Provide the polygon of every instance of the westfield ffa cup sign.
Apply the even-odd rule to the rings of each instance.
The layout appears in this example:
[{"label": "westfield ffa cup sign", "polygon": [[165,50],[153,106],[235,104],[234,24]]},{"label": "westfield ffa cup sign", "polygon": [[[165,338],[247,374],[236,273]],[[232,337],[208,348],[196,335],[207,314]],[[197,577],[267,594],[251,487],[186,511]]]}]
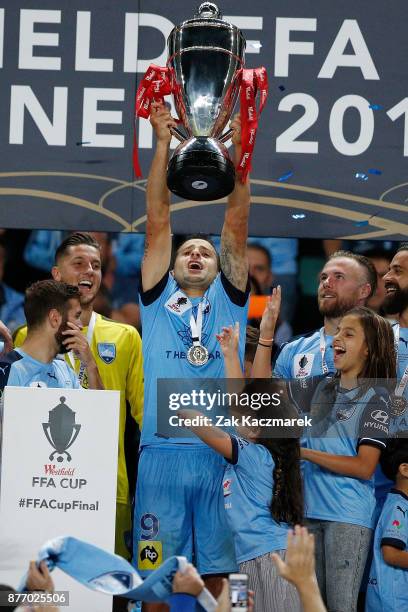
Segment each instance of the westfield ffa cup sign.
[{"label": "westfield ffa cup sign", "polygon": [[[74,536],[85,540],[110,552],[114,552],[119,412],[119,392],[82,390],[5,387],[2,430],[0,497],[0,581],[16,588],[27,569],[29,560],[36,559],[40,547],[48,540],[57,536]],[[110,612],[112,603],[109,596],[97,594],[90,591],[57,569],[53,574],[55,589],[69,591],[69,610],[80,612],[84,610],[99,612]]]}]

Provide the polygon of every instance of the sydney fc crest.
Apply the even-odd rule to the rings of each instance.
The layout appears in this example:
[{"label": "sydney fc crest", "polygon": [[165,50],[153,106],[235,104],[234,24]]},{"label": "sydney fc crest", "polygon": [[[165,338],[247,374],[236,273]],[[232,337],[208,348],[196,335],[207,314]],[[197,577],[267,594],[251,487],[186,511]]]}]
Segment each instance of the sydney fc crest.
[{"label": "sydney fc crest", "polygon": [[113,362],[116,356],[116,345],[113,343],[97,343],[97,349],[99,357],[107,364],[109,364]]}]

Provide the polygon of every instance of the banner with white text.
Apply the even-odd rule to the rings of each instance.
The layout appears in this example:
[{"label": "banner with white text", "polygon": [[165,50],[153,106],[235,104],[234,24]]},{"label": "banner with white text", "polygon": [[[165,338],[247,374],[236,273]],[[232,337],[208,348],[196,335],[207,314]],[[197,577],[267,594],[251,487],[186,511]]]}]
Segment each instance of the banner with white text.
[{"label": "banner with white text", "polygon": [[[324,0],[252,0],[220,0],[218,4],[225,19],[240,27],[247,41],[246,67],[266,66],[269,77],[269,98],[259,125],[251,176],[252,204],[250,235],[319,238],[324,237],[404,239],[408,232],[407,198],[408,112],[405,66],[408,49],[406,30],[406,1],[397,0],[391,3],[365,0],[329,4]],[[0,176],[0,227],[21,228],[75,229],[143,232],[145,228],[145,186],[153,151],[152,128],[147,120],[137,121],[137,136],[143,179],[135,179],[132,162],[135,91],[149,64],[166,65],[166,40],[174,25],[192,17],[199,3],[180,1],[166,4],[158,0],[123,0],[119,3],[99,0],[0,0],[0,149],[2,162]],[[204,203],[173,198],[172,228],[176,232],[221,232],[224,201]]]}]

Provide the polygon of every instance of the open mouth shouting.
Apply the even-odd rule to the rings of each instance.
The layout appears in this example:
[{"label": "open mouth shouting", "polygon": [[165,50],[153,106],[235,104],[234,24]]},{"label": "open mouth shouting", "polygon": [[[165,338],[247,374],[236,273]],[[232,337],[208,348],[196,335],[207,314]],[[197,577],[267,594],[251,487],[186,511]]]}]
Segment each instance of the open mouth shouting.
[{"label": "open mouth shouting", "polygon": [[188,264],[188,268],[189,272],[193,272],[194,273],[199,272],[203,270],[203,266],[201,262],[194,260],[195,261],[190,261]]},{"label": "open mouth shouting", "polygon": [[345,355],[346,351],[345,347],[337,343],[333,345],[334,362],[337,363],[341,360],[341,358]]},{"label": "open mouth shouting", "polygon": [[93,286],[93,283],[88,279],[84,279],[80,281],[79,280],[78,287],[79,288],[81,293],[85,293],[83,294],[89,293]]}]

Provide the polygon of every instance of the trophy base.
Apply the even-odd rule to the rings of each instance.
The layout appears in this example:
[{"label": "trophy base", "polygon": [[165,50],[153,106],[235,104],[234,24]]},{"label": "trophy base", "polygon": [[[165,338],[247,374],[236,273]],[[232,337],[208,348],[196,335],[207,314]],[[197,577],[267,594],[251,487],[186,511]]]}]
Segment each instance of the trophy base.
[{"label": "trophy base", "polygon": [[218,200],[230,194],[234,188],[235,180],[235,168],[229,157],[226,147],[216,139],[204,137],[196,137],[178,146],[169,163],[167,173],[167,186],[175,195],[190,200],[201,201]]}]

